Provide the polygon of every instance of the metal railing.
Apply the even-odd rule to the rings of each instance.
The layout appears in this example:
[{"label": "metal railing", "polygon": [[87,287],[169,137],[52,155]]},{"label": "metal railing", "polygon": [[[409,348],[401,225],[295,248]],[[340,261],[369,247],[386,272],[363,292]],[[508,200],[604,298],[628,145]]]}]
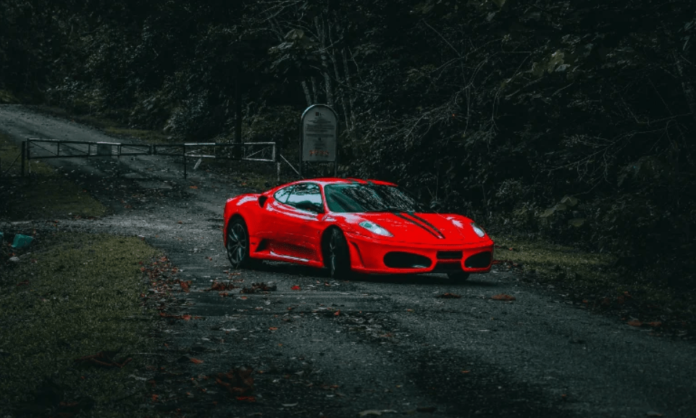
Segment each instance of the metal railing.
[{"label": "metal railing", "polygon": [[267,162],[280,164],[277,159],[276,142],[219,143],[192,143],[143,145],[126,143],[77,141],[34,138],[28,138],[22,145],[22,175],[25,174],[25,161],[44,159],[63,158],[119,157],[124,156],[155,155],[181,157],[183,161],[184,178],[187,178],[187,159],[191,158]]}]

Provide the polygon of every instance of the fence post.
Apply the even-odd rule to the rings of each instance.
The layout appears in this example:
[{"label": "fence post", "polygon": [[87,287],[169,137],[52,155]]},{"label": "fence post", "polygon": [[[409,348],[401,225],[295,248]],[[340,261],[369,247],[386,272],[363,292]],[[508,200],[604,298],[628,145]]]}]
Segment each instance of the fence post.
[{"label": "fence post", "polygon": [[26,147],[26,141],[23,141],[21,145],[21,174],[23,178],[25,175],[25,167]]},{"label": "fence post", "polygon": [[184,174],[184,178],[187,179],[187,175],[186,160],[186,147],[184,144],[182,147],[183,151],[182,156],[183,156]]}]

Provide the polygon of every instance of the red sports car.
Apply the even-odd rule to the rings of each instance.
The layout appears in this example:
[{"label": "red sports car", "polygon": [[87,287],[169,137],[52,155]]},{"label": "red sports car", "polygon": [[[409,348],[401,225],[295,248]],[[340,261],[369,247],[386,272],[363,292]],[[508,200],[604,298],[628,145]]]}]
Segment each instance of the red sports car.
[{"label": "red sports car", "polygon": [[373,180],[330,178],[320,178],[289,183],[260,194],[245,194],[229,199],[224,210],[224,241],[229,259],[234,268],[246,267],[258,260],[282,261],[329,269],[331,277],[344,278],[351,272],[391,274],[443,272],[453,279],[466,280],[470,273],[490,272],[494,244],[485,231],[468,218],[460,215],[427,213],[420,211],[415,201],[392,183]]}]

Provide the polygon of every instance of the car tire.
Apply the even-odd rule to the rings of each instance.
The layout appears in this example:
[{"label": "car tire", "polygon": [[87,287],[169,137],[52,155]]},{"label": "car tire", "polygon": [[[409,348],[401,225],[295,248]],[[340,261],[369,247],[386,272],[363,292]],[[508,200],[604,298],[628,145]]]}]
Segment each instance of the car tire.
[{"label": "car tire", "polygon": [[326,243],[325,264],[329,271],[330,277],[337,279],[345,279],[349,277],[351,273],[350,262],[350,256],[347,242],[343,233],[339,229],[335,228],[329,232],[328,242]]},{"label": "car tire", "polygon": [[228,227],[226,248],[229,261],[234,269],[245,268],[252,264],[252,260],[249,256],[249,237],[248,230],[243,220],[239,218],[236,218],[231,221]]},{"label": "car tire", "polygon": [[466,272],[460,271],[462,272],[453,272],[447,273],[449,279],[455,281],[461,282],[465,281],[469,278],[470,274]]}]

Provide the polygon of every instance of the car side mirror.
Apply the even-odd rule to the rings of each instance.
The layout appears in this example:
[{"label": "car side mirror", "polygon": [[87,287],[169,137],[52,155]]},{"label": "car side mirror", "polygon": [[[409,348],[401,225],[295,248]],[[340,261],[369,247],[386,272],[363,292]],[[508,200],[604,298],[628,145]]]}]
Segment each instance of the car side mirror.
[{"label": "car side mirror", "polygon": [[263,195],[258,198],[258,202],[260,206],[260,207],[264,207],[266,200],[267,202],[268,197]]}]

